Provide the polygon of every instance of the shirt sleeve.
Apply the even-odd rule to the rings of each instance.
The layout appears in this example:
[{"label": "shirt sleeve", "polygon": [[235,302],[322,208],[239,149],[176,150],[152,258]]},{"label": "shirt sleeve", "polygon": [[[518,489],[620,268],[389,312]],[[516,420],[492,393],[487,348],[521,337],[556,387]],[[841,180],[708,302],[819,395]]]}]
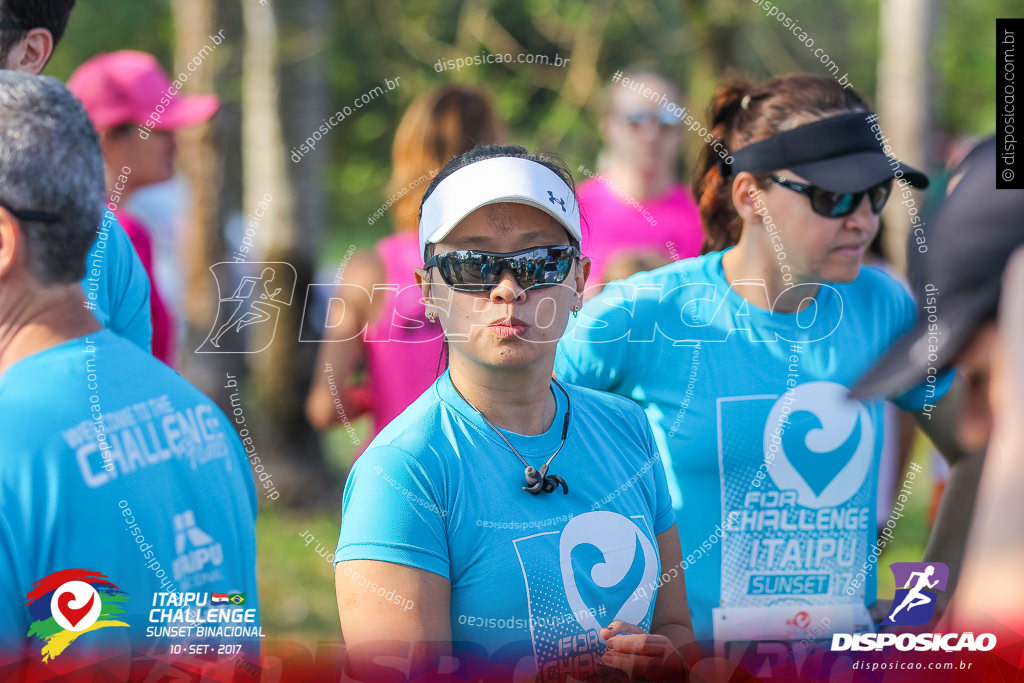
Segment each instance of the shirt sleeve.
[{"label": "shirt sleeve", "polygon": [[446,528],[447,510],[434,484],[444,480],[442,471],[429,472],[423,461],[406,452],[391,446],[380,446],[369,450],[358,459],[350,474],[344,490],[341,530],[334,563],[350,560],[379,560],[417,568],[450,578],[450,566]]},{"label": "shirt sleeve", "polygon": [[923,410],[929,405],[934,406],[948,391],[952,384],[955,377],[955,371],[951,369],[938,374],[930,373],[926,381],[893,398],[893,403],[906,411],[915,412]]},{"label": "shirt sleeve", "polygon": [[111,211],[107,210],[104,215],[104,224],[108,231],[107,251],[102,269],[107,295],[109,321],[106,325],[117,334],[131,341],[150,354],[153,334],[150,305],[150,282],[144,266],[124,229]]},{"label": "shirt sleeve", "polygon": [[624,394],[628,393],[625,379],[628,371],[628,347],[631,339],[635,309],[637,305],[636,287],[627,282],[619,281],[607,285],[599,295],[585,304],[577,319],[570,319],[570,325],[559,343],[554,370],[557,378],[566,382],[598,390]]}]

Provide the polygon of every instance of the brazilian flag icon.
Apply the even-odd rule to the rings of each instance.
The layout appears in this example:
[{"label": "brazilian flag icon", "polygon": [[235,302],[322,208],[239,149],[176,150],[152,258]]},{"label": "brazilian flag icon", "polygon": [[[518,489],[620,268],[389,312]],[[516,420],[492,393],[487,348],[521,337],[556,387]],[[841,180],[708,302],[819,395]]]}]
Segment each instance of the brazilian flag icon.
[{"label": "brazilian flag icon", "polygon": [[245,603],[246,595],[245,593],[234,593],[229,595],[229,600],[232,604],[237,605],[242,605]]}]

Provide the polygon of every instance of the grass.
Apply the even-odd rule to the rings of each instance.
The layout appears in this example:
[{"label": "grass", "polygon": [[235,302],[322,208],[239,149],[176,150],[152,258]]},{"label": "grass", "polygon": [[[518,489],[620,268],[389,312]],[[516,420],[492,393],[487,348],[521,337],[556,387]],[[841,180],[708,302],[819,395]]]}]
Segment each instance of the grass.
[{"label": "grass", "polygon": [[[261,512],[257,530],[261,617],[265,632],[269,637],[302,643],[312,651],[317,642],[325,640],[338,641],[341,636],[334,591],[333,572],[331,562],[339,531],[340,516],[321,513],[312,517],[269,508]],[[327,561],[318,554],[318,549],[327,554]]]},{"label": "grass", "polygon": [[[297,642],[314,651],[317,643],[323,641],[338,642],[341,637],[335,598],[332,563],[340,527],[341,488],[350,466],[354,449],[343,430],[335,430],[324,439],[330,465],[338,474],[338,510],[309,513],[301,513],[270,505],[261,509],[257,527],[260,602],[264,632],[274,639]],[[897,522],[891,543],[887,545],[879,561],[878,592],[880,599],[892,599],[894,592],[893,576],[887,567],[891,561],[921,561],[929,534],[928,511],[933,489],[931,477],[931,450],[925,438],[918,438],[911,459],[921,465],[904,517]],[[368,433],[368,423],[361,420],[354,424],[362,437]],[[896,481],[902,486],[902,474]]]},{"label": "grass", "polygon": [[[355,449],[344,429],[334,429],[324,437],[323,444],[328,464],[336,474],[337,490],[337,509],[302,513],[271,504],[261,507],[257,524],[257,573],[260,590],[260,604],[263,629],[269,638],[300,643],[313,652],[317,643],[322,641],[339,642],[341,634],[333,580],[333,555],[338,542],[343,484],[354,458]],[[361,418],[353,422],[353,427],[364,443],[370,431],[369,419]]]}]

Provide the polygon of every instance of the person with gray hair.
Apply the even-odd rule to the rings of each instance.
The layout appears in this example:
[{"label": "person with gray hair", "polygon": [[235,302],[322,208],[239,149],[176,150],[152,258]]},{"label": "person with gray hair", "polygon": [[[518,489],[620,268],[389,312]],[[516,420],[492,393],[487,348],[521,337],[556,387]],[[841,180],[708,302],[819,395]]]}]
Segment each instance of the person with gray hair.
[{"label": "person with gray hair", "polygon": [[[245,451],[230,422],[210,400],[162,362],[102,325],[88,308],[80,281],[104,206],[104,170],[98,137],[79,101],[54,78],[0,70],[0,435],[0,669],[47,670],[57,678],[102,661],[116,679],[134,680],[132,655],[169,655],[186,643],[189,653],[215,653],[226,644],[238,663],[258,661],[259,620],[255,562],[256,493]],[[182,615],[179,591],[200,598]]]},{"label": "person with gray hair", "polygon": [[[128,236],[113,213],[121,199],[117,196],[108,207],[109,211],[103,212],[99,231],[94,230],[92,248],[87,259],[89,266],[81,282],[87,298],[85,304],[102,324],[149,352],[153,334],[150,305],[150,283],[142,262],[136,253]],[[0,69],[35,74],[42,71],[65,31],[75,0],[0,0]]]},{"label": "person with gray hair", "polygon": [[[98,138],[80,105],[60,82],[50,77],[32,77],[0,72],[0,110],[2,114],[0,134],[0,204],[18,220],[25,239],[28,273],[43,287],[78,289],[78,282],[85,274],[86,258],[102,216],[104,197],[104,172],[102,158],[96,155]],[[38,111],[27,108],[44,104]],[[85,306],[77,305],[76,309],[85,311]],[[68,315],[71,320],[84,316]]]}]

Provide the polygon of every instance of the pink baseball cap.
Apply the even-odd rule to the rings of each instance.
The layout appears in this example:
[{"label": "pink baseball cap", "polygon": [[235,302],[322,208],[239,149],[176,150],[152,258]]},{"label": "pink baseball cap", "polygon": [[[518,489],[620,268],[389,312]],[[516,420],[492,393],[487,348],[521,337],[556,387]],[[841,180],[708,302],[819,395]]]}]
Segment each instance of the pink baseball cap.
[{"label": "pink baseball cap", "polygon": [[67,82],[67,87],[82,103],[95,127],[100,130],[131,122],[154,130],[172,130],[204,122],[210,118],[221,104],[216,95],[181,95],[154,57],[147,53],[131,50],[123,50],[94,56],[76,69]]}]

